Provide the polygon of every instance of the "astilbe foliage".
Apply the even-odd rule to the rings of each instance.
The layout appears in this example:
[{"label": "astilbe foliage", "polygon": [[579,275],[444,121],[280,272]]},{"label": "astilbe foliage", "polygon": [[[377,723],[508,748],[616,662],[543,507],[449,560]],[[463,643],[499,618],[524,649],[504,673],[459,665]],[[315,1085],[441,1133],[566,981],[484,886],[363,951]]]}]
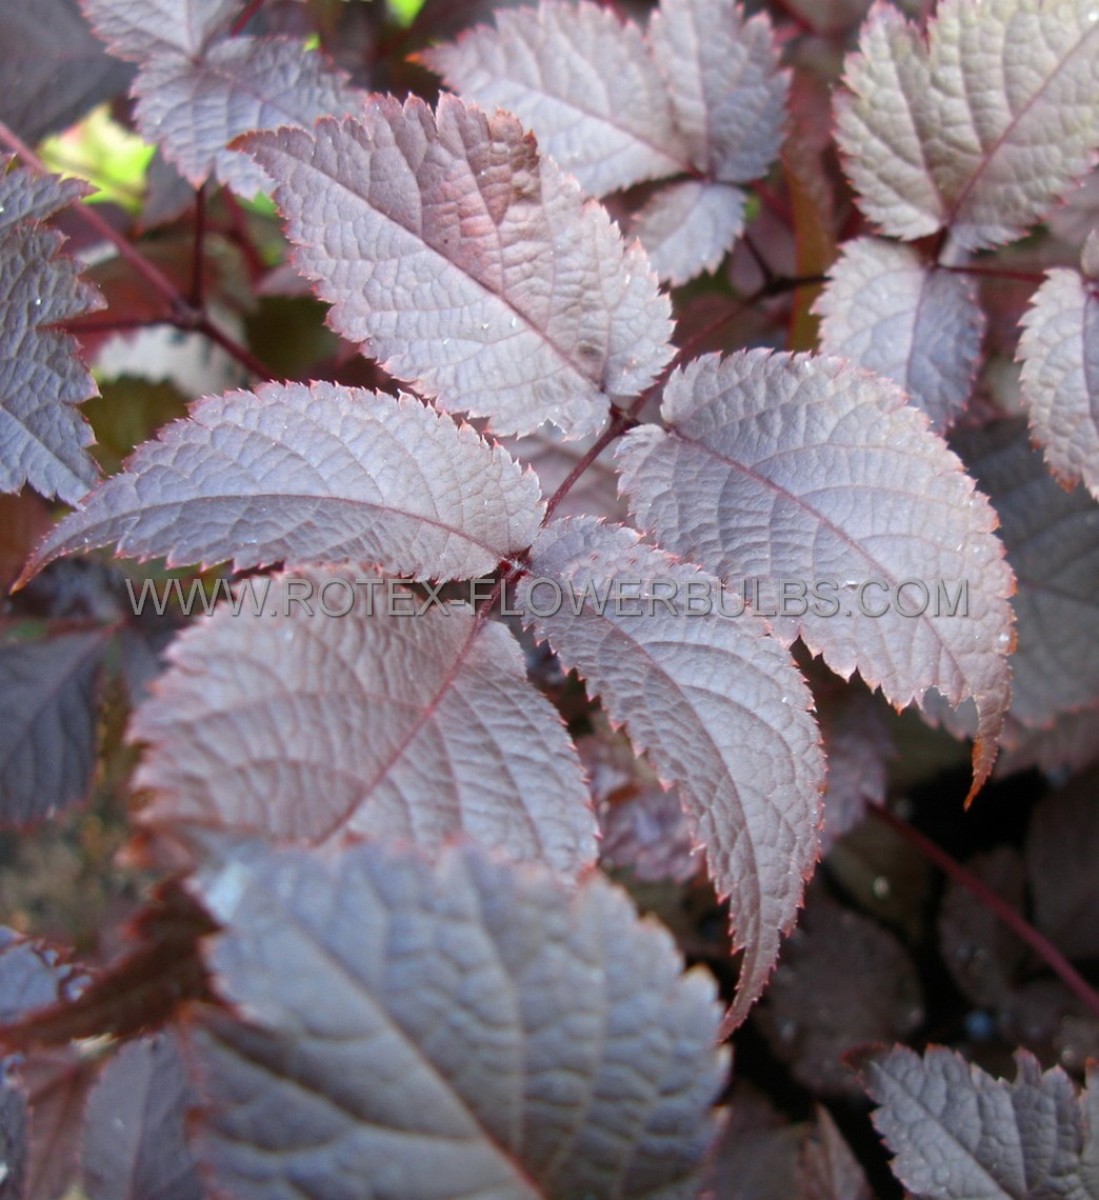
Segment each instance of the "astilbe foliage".
[{"label": "astilbe foliage", "polygon": [[[100,854],[104,819],[125,845],[114,869],[139,873],[109,898],[114,930],[77,958],[10,931],[0,949],[2,1195],[52,1199],[77,1182],[88,1197],[513,1197],[868,1196],[888,1173],[858,1104],[793,1127],[737,1083],[727,1112],[728,1034],[789,1064],[790,1087],[838,1105],[868,1095],[897,1180],[916,1197],[1099,1196],[1095,1093],[1019,1046],[1014,1084],[966,1062],[920,979],[929,958],[1009,1041],[1060,1022],[1051,1044],[1073,1071],[1099,1046],[1099,999],[1073,963],[1097,953],[1073,922],[1097,919],[1095,888],[1049,885],[1059,848],[1093,834],[1085,781],[1037,810],[1026,846],[1035,924],[1021,908],[1023,860],[1013,848],[966,868],[894,812],[890,792],[933,777],[923,758],[972,737],[965,785],[943,784],[955,823],[996,772],[1036,763],[1054,775],[1087,765],[1099,716],[1099,237],[1056,236],[1050,212],[1084,197],[1099,158],[1099,15],[1092,0],[949,0],[923,6],[670,0],[618,9],[589,0],[454,7],[428,0],[405,28],[381,6],[194,0],[83,0],[80,14],[58,3],[79,69],[45,111],[20,18],[4,45],[0,177],[0,472],[3,570],[17,583],[0,617],[0,815],[30,847],[46,819],[92,798]],[[114,94],[116,115],[162,153],[138,216],[86,206],[83,186],[51,176],[27,144]],[[147,349],[163,392],[111,378],[112,342],[166,324],[221,356],[219,382],[200,387]],[[954,877],[937,926],[918,882],[897,898],[904,859],[870,831],[914,845]],[[982,937],[1004,960],[963,961]],[[606,873],[666,920],[678,945]],[[41,498],[69,506],[51,525]],[[165,424],[176,390],[190,408]]]}]

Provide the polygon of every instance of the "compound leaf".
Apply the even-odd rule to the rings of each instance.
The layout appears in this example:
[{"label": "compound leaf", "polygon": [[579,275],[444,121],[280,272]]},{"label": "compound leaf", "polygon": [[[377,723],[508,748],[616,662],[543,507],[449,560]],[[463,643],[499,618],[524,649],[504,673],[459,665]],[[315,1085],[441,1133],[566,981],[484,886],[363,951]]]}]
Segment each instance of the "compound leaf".
[{"label": "compound leaf", "polygon": [[174,422],[133,454],[125,472],[107,480],[43,542],[24,574],[31,574],[59,555],[116,542],[119,554],[146,558],[166,555],[170,564],[232,561],[238,570],[279,561],[365,561],[416,579],[476,576],[530,543],[538,527],[541,508],[537,480],[520,469],[502,449],[488,445],[472,429],[405,398],[318,381],[310,385],[269,383],[196,402],[187,419]]},{"label": "compound leaf", "polygon": [[74,263],[58,254],[63,236],[36,224],[87,190],[78,183],[63,183],[53,177],[37,178],[21,168],[3,170],[11,160],[0,160],[0,491],[15,492],[28,482],[41,493],[73,502],[86,493],[98,474],[86,448],[92,441],[91,431],[74,406],[96,394],[95,381],[77,356],[77,344],[71,337],[46,327],[103,306],[97,291],[78,278]]},{"label": "compound leaf", "polygon": [[929,25],[927,41],[892,8],[879,3],[864,25],[857,53],[847,59],[845,80],[849,90],[838,98],[836,134],[864,210],[887,234],[914,239],[948,226],[957,244],[972,250],[1016,239],[1093,166],[1099,146],[1099,25],[1093,0],[1002,0],[977,6],[965,0],[944,0]]},{"label": "compound leaf", "polygon": [[498,107],[514,113],[537,134],[540,149],[576,178],[587,192],[599,196],[640,182],[683,172],[690,164],[686,147],[674,121],[666,87],[641,31],[632,22],[623,22],[610,10],[585,0],[577,5],[554,0],[544,0],[539,6],[499,11],[495,16],[495,28],[480,26],[463,34],[455,44],[432,48],[419,56],[454,90],[490,111]]},{"label": "compound leaf", "polygon": [[1086,1198],[1094,1195],[1082,1173],[1081,1157],[1087,1132],[1083,1106],[1068,1075],[1059,1066],[1043,1073],[1037,1060],[1026,1050],[1016,1050],[1017,1078],[1011,1083],[996,1079],[944,1047],[930,1047],[922,1057],[908,1048],[898,1047],[871,1055],[864,1068],[868,1092],[880,1106],[872,1118],[894,1154],[893,1171],[912,1193],[930,1200],[1013,1200],[1017,1197],[1050,1200],[1060,1197]]},{"label": "compound leaf", "polygon": [[333,859],[254,844],[238,848],[199,878],[199,895],[224,927],[209,955],[217,989],[244,1015],[238,1021],[212,1011],[194,1041],[201,1082],[214,1104],[202,1115],[198,1149],[221,1183],[243,1200],[331,1193],[322,1183],[340,1179],[348,1196],[497,1198],[643,1196],[658,1200],[688,1200],[697,1190],[696,1168],[714,1129],[708,1108],[721,1081],[725,1055],[713,1045],[719,1017],[712,981],[697,972],[684,976],[669,934],[638,919],[627,897],[596,875],[571,893],[543,871],[492,863],[468,848],[448,850],[436,866],[385,845],[357,844]]},{"label": "compound leaf", "polygon": [[821,350],[844,357],[896,381],[928,416],[934,429],[942,432],[964,410],[979,365],[985,322],[973,280],[925,265],[913,249],[878,239],[860,238],[846,243],[837,262],[828,270],[831,278],[813,309],[821,318]]},{"label": "compound leaf", "polygon": [[661,407],[667,429],[642,425],[629,433],[618,451],[632,514],[668,548],[750,591],[753,580],[769,584],[775,632],[785,641],[801,640],[845,679],[856,669],[898,708],[936,688],[953,707],[972,696],[981,718],[974,750],[975,790],[989,775],[1010,694],[1008,656],[1012,646],[1011,573],[995,535],[996,515],[952,454],[894,384],[830,357],[749,351],[727,357],[705,356],[671,377]]},{"label": "compound leaf", "polygon": [[275,199],[287,220],[298,266],[332,308],[329,319],[338,333],[378,354],[386,370],[437,398],[441,407],[490,417],[495,433],[529,433],[548,419],[575,438],[603,427],[610,397],[638,393],[670,359],[668,305],[639,246],[627,247],[603,208],[583,201],[578,185],[539,152],[516,118],[500,112],[490,117],[451,96],[441,97],[436,115],[422,100],[375,97],[362,120],[320,120],[312,131],[285,129],[248,135],[238,141],[277,182]]},{"label": "compound leaf", "polygon": [[595,858],[595,822],[577,755],[553,707],[528,683],[519,646],[503,624],[478,620],[466,604],[429,604],[373,574],[334,568],[247,582],[258,603],[237,613],[224,603],[208,621],[178,637],[167,654],[172,665],[132,720],[131,737],[151,743],[136,781],[158,793],[147,813],[156,822],[187,822],[252,830],[319,843],[349,832],[404,839],[432,852],[458,833],[501,848],[514,859],[544,861],[560,872],[574,873]]},{"label": "compound leaf", "polygon": [[761,620],[743,612],[738,619],[721,615],[719,581],[641,542],[635,531],[580,518],[555,522],[542,531],[530,554],[530,575],[520,583],[518,603],[540,637],[547,639],[567,666],[577,668],[616,724],[625,724],[635,748],[648,754],[664,780],[675,784],[704,847],[718,891],[729,895],[734,944],[745,949],[737,996],[726,1023],[737,1024],[761,993],[778,954],[780,936],[793,926],[804,885],[816,862],[824,767],[808,689],[792,661]]},{"label": "compound leaf", "polygon": [[1032,299],[1032,306],[1024,318],[1018,356],[1023,364],[1021,379],[1022,393],[1029,411],[1032,435],[1042,445],[1047,463],[1057,478],[1068,487],[1082,480],[1094,496],[1099,497],[1099,283],[1067,268],[1052,268]]}]

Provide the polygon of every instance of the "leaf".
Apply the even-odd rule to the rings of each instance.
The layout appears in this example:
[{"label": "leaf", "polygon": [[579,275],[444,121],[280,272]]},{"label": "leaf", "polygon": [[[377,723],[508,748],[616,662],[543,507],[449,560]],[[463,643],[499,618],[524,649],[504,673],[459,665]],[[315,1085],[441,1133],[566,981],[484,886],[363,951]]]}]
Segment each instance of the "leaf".
[{"label": "leaf", "polygon": [[595,859],[595,824],[576,753],[554,709],[527,682],[522,657],[511,633],[497,621],[479,621],[465,604],[431,604],[369,572],[329,569],[273,577],[256,612],[223,604],[211,619],[181,635],[167,653],[172,666],[132,721],[131,738],[151,743],[135,782],[157,793],[147,813],[157,823],[198,822],[318,843],[335,840],[346,833],[403,839],[432,852],[460,833],[501,849],[514,859],[543,861],[562,873],[574,873]]},{"label": "leaf", "polygon": [[[0,1196],[5,1200],[50,1200],[62,1192],[73,1173],[79,1125],[72,1099],[80,1101],[96,1067],[87,1061],[83,1065],[74,1046],[58,1054],[12,1055],[0,1061],[0,1165],[5,1169],[0,1179]],[[20,937],[0,926],[0,1023],[11,1023],[36,1009],[73,998],[87,980],[86,974],[45,943]]]},{"label": "leaf", "polygon": [[675,789],[665,791],[655,773],[634,754],[625,736],[610,730],[604,723],[596,723],[592,733],[577,741],[577,749],[587,777],[600,827],[600,861],[610,869],[628,870],[640,882],[686,882],[698,874],[700,862],[694,851],[689,821]]},{"label": "leaf", "polygon": [[231,38],[214,44],[196,61],[183,53],[159,54],[144,65],[133,88],[138,100],[136,115],[139,130],[146,139],[160,144],[164,153],[196,188],[212,175],[245,198],[270,189],[271,182],[248,156],[226,148],[236,136],[250,131],[292,125],[309,125],[320,116],[362,113],[366,94],[347,85],[346,76],[327,65],[321,56],[288,39]]},{"label": "leaf", "polygon": [[73,262],[57,254],[64,238],[31,222],[48,216],[85,190],[82,186],[35,178],[19,167],[2,174],[6,162],[0,160],[0,491],[15,492],[28,482],[40,493],[73,502],[85,494],[96,478],[96,468],[85,448],[91,441],[90,430],[74,407],[97,392],[94,379],[76,356],[77,344],[71,337],[46,327],[101,306],[97,292],[78,278]]},{"label": "leaf", "polygon": [[1072,486],[1082,479],[1093,495],[1099,497],[1099,284],[1066,267],[1048,270],[1045,281],[1038,289],[1023,322],[1017,356],[1023,365],[1021,377],[1022,395],[1028,409],[1032,435],[1043,448],[1048,467],[1064,486]]},{"label": "leaf", "polygon": [[312,129],[251,134],[237,141],[276,181],[275,199],[286,218],[298,268],[316,282],[319,296],[333,305],[329,321],[340,334],[378,354],[386,371],[411,382],[446,408],[489,417],[496,434],[529,433],[548,419],[574,438],[595,432],[605,424],[610,396],[633,395],[646,386],[671,356],[668,299],[659,294],[642,250],[625,244],[603,208],[583,203],[578,187],[549,160],[542,159],[516,119],[500,112],[491,117],[444,95],[435,114],[419,99],[373,98],[362,121],[321,119]]},{"label": "leaf", "polygon": [[578,670],[616,725],[625,724],[635,749],[648,755],[665,783],[675,783],[706,853],[718,892],[729,895],[735,948],[745,948],[737,995],[725,1025],[737,1024],[762,991],[778,953],[780,935],[793,927],[804,884],[816,862],[824,767],[807,687],[781,646],[770,638],[765,624],[750,615],[723,617],[718,580],[641,542],[634,531],[581,518],[555,522],[544,529],[531,550],[529,575],[521,581],[517,603],[540,637],[548,640],[565,664]]},{"label": "leaf", "polygon": [[440,75],[451,89],[490,112],[497,108],[509,110],[537,134],[540,149],[575,177],[585,191],[598,196],[650,179],[681,173],[689,167],[686,147],[675,124],[667,90],[641,31],[631,22],[621,20],[611,11],[584,0],[578,4],[544,0],[538,6],[496,12],[495,28],[480,26],[462,35],[456,44],[433,47],[418,58]]},{"label": "leaf", "polygon": [[713,1155],[714,1197],[719,1200],[801,1200],[797,1190],[797,1161],[805,1127],[784,1122],[767,1099],[748,1084],[742,1083],[738,1077],[730,1103],[730,1114]]},{"label": "leaf", "polygon": [[647,252],[659,278],[676,286],[686,282],[701,272],[715,270],[743,229],[745,193],[732,185],[687,180],[659,190],[638,214],[631,230]]},{"label": "leaf", "polygon": [[1099,29],[1092,0],[1005,0],[977,5],[964,0],[944,0],[929,25],[927,41],[892,8],[879,2],[862,27],[858,53],[847,58],[844,81],[848,90],[837,98],[837,138],[864,212],[888,234],[911,240],[948,227],[956,243],[969,250],[998,245],[1017,238],[1077,182],[1095,162],[1099,139]]},{"label": "leaf", "polygon": [[927,413],[935,430],[943,431],[964,411],[979,367],[985,321],[973,279],[925,265],[915,250],[878,239],[860,238],[846,243],[837,262],[830,269],[831,278],[812,310],[821,318],[821,351],[844,357],[897,382],[917,406]]},{"label": "leaf", "polygon": [[96,723],[100,672],[110,631],[98,630],[61,634],[37,642],[0,644],[0,824],[22,825],[45,818],[86,798],[96,757]]},{"label": "leaf", "polygon": [[0,1167],[4,1168],[0,1182],[0,1200],[24,1200],[27,1158],[29,1153],[28,1116],[25,1098],[9,1079],[5,1071],[0,1077]]},{"label": "leaf", "polygon": [[141,62],[155,55],[176,52],[196,58],[200,57],[210,42],[227,31],[241,7],[239,0],[81,0],[85,12],[97,33],[108,45],[112,53],[121,58]]},{"label": "leaf", "polygon": [[1013,1083],[997,1080],[944,1047],[930,1047],[922,1057],[904,1046],[876,1053],[865,1066],[867,1089],[879,1106],[873,1121],[896,1156],[892,1168],[904,1185],[918,1196],[946,1200],[1051,1200],[1055,1197],[1085,1198],[1096,1195],[1081,1179],[1081,1156],[1086,1130],[1082,1101],[1065,1072],[1057,1067],[1043,1073],[1037,1060],[1025,1050],[1016,1051],[1017,1078]]},{"label": "leaf", "polygon": [[1099,885],[1091,868],[1099,847],[1099,813],[1096,809],[1095,795],[1099,774],[1093,769],[1065,787],[1045,797],[1036,808],[1028,830],[1025,853],[1035,923],[1068,958],[1083,959],[1099,956]]},{"label": "leaf", "polygon": [[269,383],[196,402],[187,420],[175,421],[135,452],[125,473],[108,479],[46,539],[28,565],[24,578],[61,555],[117,542],[119,554],[143,558],[166,556],[170,565],[231,559],[238,570],[276,562],[362,560],[415,579],[477,576],[532,541],[541,513],[536,479],[520,470],[504,451],[482,441],[471,427],[458,425],[407,396],[397,399],[382,393],[318,382],[309,385]]},{"label": "leaf", "polygon": [[1014,599],[1018,644],[1012,659],[1013,685],[1011,716],[1028,726],[1048,725],[1059,712],[1093,706],[1099,697],[1099,644],[1094,637],[1099,601],[1099,505],[1082,489],[1066,494],[1049,475],[1039,454],[1030,447],[1021,421],[1002,421],[988,428],[960,433],[953,443],[999,514],[1003,542],[1019,588]]},{"label": "leaf", "polygon": [[[1021,968],[1028,959],[1028,948],[1002,921],[999,916],[962,884],[948,880],[938,914],[938,930],[941,956],[956,984],[974,1004],[988,1008],[1002,1008],[1016,983],[1021,981]],[[1000,845],[967,861],[967,869],[983,884],[1022,915],[1025,907],[1026,875],[1021,856],[1014,847]]]},{"label": "leaf", "polygon": [[833,677],[819,686],[814,683],[814,696],[828,767],[825,801],[825,818],[821,833],[822,857],[826,856],[832,845],[862,821],[868,804],[884,804],[888,787],[888,761],[896,755],[891,732],[881,701],[854,679],[848,684],[837,684]]},{"label": "leaf", "polygon": [[897,938],[873,920],[835,902],[820,888],[811,889],[804,914],[785,947],[763,1004],[756,1015],[775,1056],[789,1064],[793,1077],[816,1094],[857,1097],[861,1091],[856,1077],[843,1062],[845,1054],[861,1043],[901,1039],[913,1032],[925,1018],[919,978],[911,958]]},{"label": "leaf", "polygon": [[1090,765],[1099,755],[1099,706],[1076,711],[1057,714],[1050,726],[1037,729],[1026,727],[1009,715],[1005,729],[1002,754],[997,763],[997,774],[1006,775],[1035,767],[1047,774],[1076,772]]},{"label": "leaf", "polygon": [[1009,597],[1014,581],[993,531],[996,517],[953,455],[893,384],[830,358],[752,350],[727,357],[704,356],[671,376],[660,409],[667,429],[645,424],[630,431],[619,448],[623,487],[636,520],[670,550],[715,572],[770,616],[777,636],[787,643],[798,637],[844,679],[856,670],[899,709],[936,687],[953,707],[973,696],[981,715],[974,755],[974,792],[991,770],[1010,692],[1008,657],[1013,641]]},{"label": "leaf", "polygon": [[[573,471],[596,440],[592,437],[569,442],[548,426],[523,438],[501,439],[501,444],[516,461],[533,469],[537,475],[543,496],[547,502]],[[614,466],[612,453],[608,446],[583,472],[560,502],[555,512],[558,516],[591,515],[617,520],[625,520],[626,507],[617,495],[618,473]]]},{"label": "leaf", "polygon": [[107,1064],[88,1099],[83,1150],[84,1188],[89,1200],[201,1200],[205,1193],[184,1136],[185,1111],[193,1102],[193,1094],[185,1078],[175,1038],[168,1032],[123,1044]]},{"label": "leaf", "polygon": [[874,1200],[874,1195],[862,1168],[836,1126],[827,1109],[817,1104],[815,1135],[808,1136],[803,1143],[798,1166],[798,1177],[800,1200]]},{"label": "leaf", "polygon": [[0,119],[32,146],[48,134],[68,127],[101,101],[126,91],[133,70],[108,56],[82,16],[76,0],[36,0],[33,4],[13,1],[0,8],[0,74],[5,82],[0,95]]},{"label": "leaf", "polygon": [[638,919],[624,895],[596,876],[570,893],[544,872],[491,862],[469,850],[449,850],[438,865],[367,842],[331,858],[249,844],[204,871],[198,893],[225,930],[213,943],[209,959],[223,996],[243,1014],[239,1022],[212,1012],[194,1041],[202,1088],[215,1103],[203,1114],[198,1150],[222,1185],[244,1200],[330,1192],[336,1178],[347,1196],[512,1197],[640,1196],[688,1200],[695,1192],[694,1172],[714,1130],[708,1107],[722,1080],[725,1054],[713,1046],[719,1015],[711,979],[697,972],[685,977],[668,933]]},{"label": "leaf", "polygon": [[676,122],[684,137],[694,166],[719,182],[747,182],[766,174],[777,155],[781,143],[790,75],[778,69],[779,51],[769,18],[762,14],[746,19],[740,6],[731,0],[663,0],[650,22],[649,35],[655,60],[667,81]]}]

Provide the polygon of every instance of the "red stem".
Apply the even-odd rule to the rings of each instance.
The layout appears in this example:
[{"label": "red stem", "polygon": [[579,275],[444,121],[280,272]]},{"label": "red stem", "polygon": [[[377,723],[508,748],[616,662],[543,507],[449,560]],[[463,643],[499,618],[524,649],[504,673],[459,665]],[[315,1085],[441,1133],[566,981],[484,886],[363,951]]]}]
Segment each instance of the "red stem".
[{"label": "red stem", "polygon": [[938,269],[948,272],[967,275],[1016,280],[1024,282],[1041,283],[1045,278],[1045,273],[975,265],[950,265],[938,264]]},{"label": "red stem", "polygon": [[937,844],[884,806],[869,805],[870,812],[905,839],[949,877],[964,887],[1040,957],[1065,985],[1095,1016],[1099,1017],[1099,995],[1077,971],[1063,954],[1021,914]]},{"label": "red stem", "polygon": [[206,191],[204,184],[195,189],[195,225],[193,245],[191,283],[189,293],[189,301],[192,307],[201,312],[204,308],[204,244],[206,225]]},{"label": "red stem", "polygon": [[233,23],[230,29],[231,36],[239,35],[263,5],[266,0],[250,0],[250,2],[244,10],[236,19]]},{"label": "red stem", "polygon": [[[166,322],[182,330],[199,332],[220,346],[238,362],[263,379],[273,379],[273,373],[250,351],[212,323],[202,308],[191,303],[174,283],[166,276],[123,235],[117,231],[91,206],[81,203],[70,209],[87,225],[116,248],[121,256],[158,292],[168,301],[173,315],[166,318]],[[42,161],[4,122],[0,120],[0,140],[19,156],[27,166],[44,175],[52,174]],[[196,234],[196,255],[201,253],[201,234]],[[199,224],[204,224],[204,217],[200,217]]]},{"label": "red stem", "polygon": [[[92,229],[115,246],[121,256],[127,260],[153,288],[172,303],[177,304],[182,298],[176,286],[151,262],[143,255],[122,235],[115,230],[92,206],[78,203],[72,210]],[[4,122],[0,120],[0,139],[28,165],[42,175],[52,174],[42,161]]]}]

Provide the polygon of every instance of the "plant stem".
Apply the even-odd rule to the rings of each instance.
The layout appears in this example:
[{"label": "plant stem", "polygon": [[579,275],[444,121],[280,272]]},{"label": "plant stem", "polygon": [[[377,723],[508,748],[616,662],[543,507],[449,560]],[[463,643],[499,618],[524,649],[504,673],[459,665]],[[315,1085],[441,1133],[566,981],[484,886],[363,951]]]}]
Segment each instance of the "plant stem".
[{"label": "plant stem", "polygon": [[264,4],[265,0],[250,0],[250,2],[233,23],[230,29],[230,34],[233,36],[239,35]]},{"label": "plant stem", "polygon": [[[124,236],[119,233],[91,206],[79,203],[71,209],[95,232],[115,246],[121,256],[127,260],[152,287],[173,304],[178,304],[182,298],[176,286],[151,262],[134,247]],[[4,122],[0,120],[0,139],[28,165],[40,174],[49,175],[49,170],[41,160]]]},{"label": "plant stem", "polygon": [[[201,261],[205,214],[203,192],[200,188],[196,221],[195,264],[191,291],[199,290],[199,303],[189,300],[171,280],[124,236],[117,231],[91,206],[82,203],[74,205],[72,211],[93,230],[113,245],[119,253],[152,288],[168,301],[172,313],[164,321],[181,330],[198,332],[220,346],[235,360],[262,379],[273,379],[273,372],[249,350],[211,322],[201,304]],[[50,175],[49,170],[41,160],[4,122],[0,120],[0,139],[30,167],[42,175]]]},{"label": "plant stem", "polygon": [[204,306],[204,244],[206,225],[206,196],[205,183],[196,189],[195,198],[195,224],[193,246],[191,284],[189,294],[189,301],[192,307],[202,312]]},{"label": "plant stem", "polygon": [[941,847],[887,808],[871,803],[869,811],[910,843],[926,858],[952,879],[964,887],[1040,957],[1065,985],[1095,1016],[1099,1017],[1099,995],[1054,945],[1020,913]]},{"label": "plant stem", "polygon": [[1044,280],[1045,276],[1043,272],[1029,271],[995,267],[987,267],[975,264],[965,265],[949,265],[939,264],[937,269],[948,272],[973,276],[1013,280],[1025,282],[1040,283]]}]

